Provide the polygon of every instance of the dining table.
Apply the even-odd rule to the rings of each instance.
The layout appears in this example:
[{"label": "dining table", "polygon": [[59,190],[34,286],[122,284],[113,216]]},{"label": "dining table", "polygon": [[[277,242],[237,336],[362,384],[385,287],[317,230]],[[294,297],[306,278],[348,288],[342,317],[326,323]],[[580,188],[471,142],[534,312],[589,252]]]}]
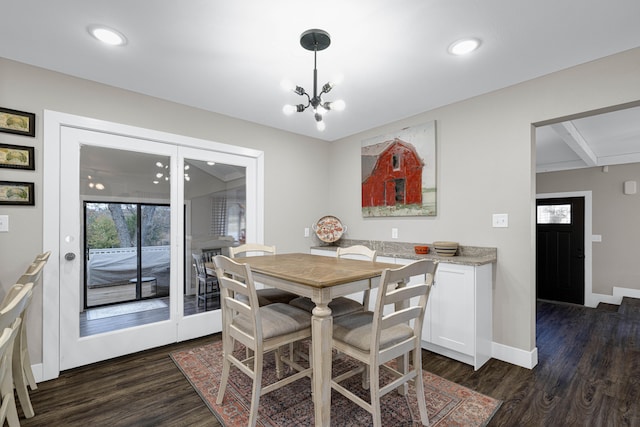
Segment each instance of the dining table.
[{"label": "dining table", "polygon": [[336,297],[349,295],[372,288],[377,286],[383,271],[388,268],[398,268],[395,264],[300,253],[289,253],[265,256],[251,256],[234,259],[238,262],[246,263],[250,266],[255,282],[291,292],[301,296],[309,297],[315,304],[312,314],[312,343],[311,347],[313,375],[312,386],[315,421],[315,426],[330,426],[333,318],[328,304]]}]

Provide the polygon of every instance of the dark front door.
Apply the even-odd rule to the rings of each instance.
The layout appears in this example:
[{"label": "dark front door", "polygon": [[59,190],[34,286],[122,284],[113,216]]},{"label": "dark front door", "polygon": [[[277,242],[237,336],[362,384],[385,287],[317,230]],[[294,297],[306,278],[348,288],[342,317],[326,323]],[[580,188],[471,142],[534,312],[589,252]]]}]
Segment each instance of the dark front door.
[{"label": "dark front door", "polygon": [[574,303],[584,305],[584,197],[570,198],[538,199],[537,205],[537,298],[542,299]]}]

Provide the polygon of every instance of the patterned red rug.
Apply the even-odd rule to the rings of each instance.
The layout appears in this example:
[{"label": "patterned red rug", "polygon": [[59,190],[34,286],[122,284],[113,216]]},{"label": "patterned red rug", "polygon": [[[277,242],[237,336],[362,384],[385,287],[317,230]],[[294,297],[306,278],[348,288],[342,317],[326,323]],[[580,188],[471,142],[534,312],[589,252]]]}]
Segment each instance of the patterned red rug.
[{"label": "patterned red rug", "polygon": [[[211,344],[170,354],[173,360],[223,426],[238,427],[247,425],[252,383],[249,378],[236,369],[232,368],[223,404],[218,406],[215,402],[222,370],[222,342],[218,341]],[[501,402],[427,372],[423,370],[427,407],[431,426],[443,427],[456,426],[485,426],[500,406]],[[310,380],[305,378],[261,397],[258,422],[258,426],[314,426],[314,419]],[[391,392],[382,398],[382,426],[420,426],[419,413],[414,390],[411,386],[407,398]],[[371,426],[371,415],[335,391],[332,395],[331,422],[332,426]],[[273,356],[266,356],[263,383],[268,384],[275,379],[275,369]],[[344,372],[353,362],[344,356],[333,362],[334,374]],[[359,387],[360,376],[349,379],[355,383],[347,388],[362,390],[362,397],[368,400],[368,391]],[[244,353],[244,348],[238,347],[237,351]]]}]

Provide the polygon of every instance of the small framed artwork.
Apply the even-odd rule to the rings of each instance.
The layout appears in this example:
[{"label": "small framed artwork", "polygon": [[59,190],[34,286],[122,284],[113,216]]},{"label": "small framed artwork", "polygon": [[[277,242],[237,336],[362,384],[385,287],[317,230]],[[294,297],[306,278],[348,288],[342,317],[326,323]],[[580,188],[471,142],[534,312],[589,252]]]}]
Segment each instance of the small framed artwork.
[{"label": "small framed artwork", "polygon": [[21,205],[32,206],[35,204],[34,191],[34,183],[26,182],[0,181],[0,205]]},{"label": "small framed artwork", "polygon": [[34,148],[25,146],[12,145],[0,143],[0,168],[35,170],[34,153]]},{"label": "small framed artwork", "polygon": [[10,133],[15,134],[33,137],[35,137],[35,114],[0,107],[0,132]]}]

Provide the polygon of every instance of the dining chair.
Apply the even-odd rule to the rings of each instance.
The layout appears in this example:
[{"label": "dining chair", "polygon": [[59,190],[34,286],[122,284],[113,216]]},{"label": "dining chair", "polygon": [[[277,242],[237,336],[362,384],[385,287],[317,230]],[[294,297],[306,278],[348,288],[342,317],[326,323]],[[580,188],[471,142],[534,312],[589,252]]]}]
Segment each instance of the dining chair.
[{"label": "dining chair", "polygon": [[33,283],[15,284],[9,289],[0,306],[0,332],[8,328],[15,328],[8,353],[3,356],[2,379],[0,386],[0,393],[2,397],[2,408],[7,404],[6,417],[10,426],[18,426],[19,424],[14,395],[14,387],[18,396],[25,418],[32,418],[35,414],[30,401],[24,371],[20,358],[20,352],[22,335],[20,331],[24,326],[23,314],[32,297]]},{"label": "dining chair", "polygon": [[[260,397],[304,377],[311,377],[311,365],[307,368],[300,365],[294,360],[292,345],[286,358],[282,349],[286,346],[311,337],[311,316],[306,312],[284,303],[275,303],[260,307],[252,274],[249,266],[219,254],[213,260],[221,287],[222,297],[222,312],[223,370],[216,402],[222,405],[232,365],[251,378],[253,383],[249,421],[249,426],[256,426]],[[262,387],[262,379],[264,355],[275,351],[277,381]],[[242,360],[238,358],[240,353],[234,354],[234,341],[238,341],[252,351],[252,355]],[[297,372],[284,377],[283,362]],[[245,298],[235,298],[242,294]]]},{"label": "dining chair", "polygon": [[[401,394],[407,394],[408,382],[414,380],[421,422],[425,426],[429,425],[424,392],[422,369],[421,333],[427,302],[437,267],[437,261],[420,260],[396,269],[384,269],[378,289],[374,311],[362,311],[335,318],[333,325],[333,348],[339,352],[360,362],[361,366],[332,378],[331,387],[372,414],[373,426],[381,427],[381,397],[395,389]],[[366,401],[340,383],[353,376],[365,371],[366,366],[370,371],[370,402]],[[393,378],[382,385],[380,375],[383,370]],[[420,283],[409,284],[410,277],[420,276]],[[396,358],[396,367],[387,363]],[[412,365],[408,363],[410,352],[413,356]],[[385,306],[391,306],[392,310],[385,312]]]},{"label": "dining chair", "polygon": [[[298,295],[282,290],[270,287],[266,288],[258,289],[257,292],[259,303],[262,306],[274,303],[288,303]],[[262,255],[276,255],[276,247],[260,244],[252,243],[248,243],[235,247],[230,247],[229,252],[230,258],[235,259],[240,255],[245,256],[249,253],[258,253]]]},{"label": "dining chair", "polygon": [[12,352],[16,336],[17,336],[21,322],[18,317],[10,327],[3,329],[0,338],[0,401],[2,404],[0,407],[0,425],[4,425],[6,419],[10,427],[19,426],[19,422],[16,405],[15,404],[14,389],[12,377]]},{"label": "dining chair", "polygon": [[192,254],[196,276],[197,286],[196,292],[197,302],[198,306],[201,299],[203,302],[205,312],[207,309],[207,302],[209,297],[219,293],[219,286],[217,277],[207,273],[202,255],[198,254]]},{"label": "dining chair", "polygon": [[[369,308],[369,300],[371,284],[371,279],[369,279],[369,289],[365,290],[362,304],[349,297],[338,297],[332,300],[328,305],[332,312],[332,317],[337,317],[356,312],[365,310]],[[338,247],[336,252],[338,259],[349,255],[353,258],[368,260],[375,262],[377,256],[377,252],[363,245],[356,245],[348,247]],[[291,305],[305,310],[311,313],[316,304],[308,297],[298,297],[290,301]]]},{"label": "dining chair", "polygon": [[[23,381],[33,390],[37,389],[37,384],[33,373],[28,346],[27,329],[27,324],[26,319],[28,305],[21,317],[22,321],[19,332],[19,337],[16,341],[19,349],[19,356],[16,355],[22,368],[22,373]],[[49,251],[35,257],[34,262],[28,266],[25,272],[16,282],[18,284],[23,284],[32,283],[34,287],[39,283],[42,275],[43,269],[46,264],[51,252]]]}]

